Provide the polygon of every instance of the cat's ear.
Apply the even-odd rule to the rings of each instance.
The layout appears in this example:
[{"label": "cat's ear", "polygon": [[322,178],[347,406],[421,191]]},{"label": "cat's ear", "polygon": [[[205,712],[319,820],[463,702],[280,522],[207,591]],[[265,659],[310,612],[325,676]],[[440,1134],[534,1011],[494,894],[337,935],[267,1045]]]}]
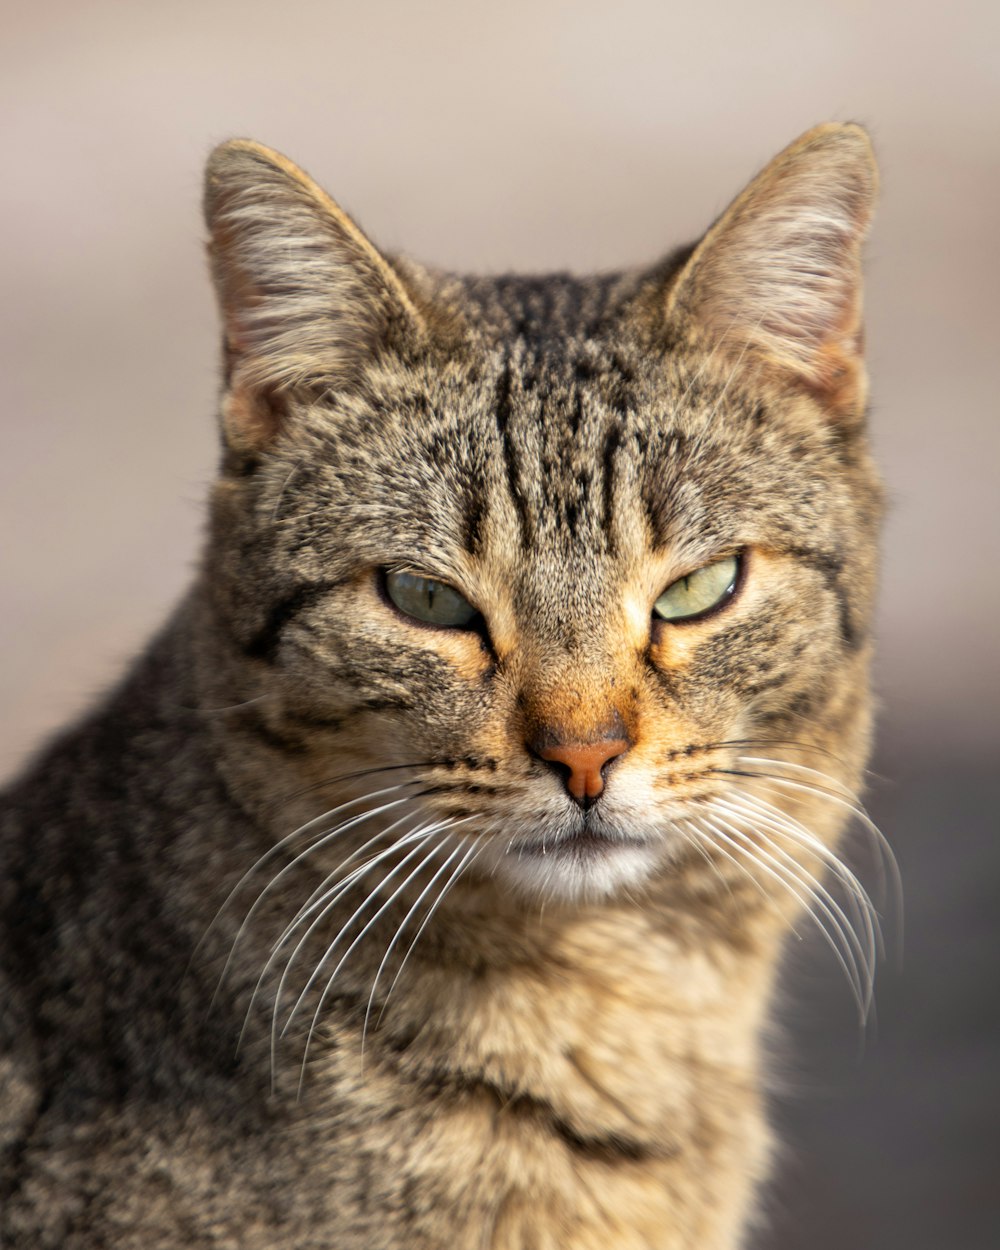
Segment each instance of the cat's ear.
[{"label": "cat's ear", "polygon": [[877,171],[869,137],[857,124],[826,124],[809,131],[773,159],[702,238],[672,285],[668,299],[668,318],[678,328],[691,324],[708,333],[708,341],[733,359],[742,359],[802,381],[833,414],[849,419],[863,412],[867,392],[863,353],[861,251],[876,197]]},{"label": "cat's ear", "polygon": [[234,139],[213,151],[206,169],[204,207],[210,238],[210,254],[225,336],[227,393],[222,408],[227,438],[246,447],[269,441],[281,424],[284,410],[283,397],[296,388],[315,383],[327,387],[349,384],[384,345],[422,336],[424,321],[401,277],[342,209],[299,168],[278,153],[250,141]]}]

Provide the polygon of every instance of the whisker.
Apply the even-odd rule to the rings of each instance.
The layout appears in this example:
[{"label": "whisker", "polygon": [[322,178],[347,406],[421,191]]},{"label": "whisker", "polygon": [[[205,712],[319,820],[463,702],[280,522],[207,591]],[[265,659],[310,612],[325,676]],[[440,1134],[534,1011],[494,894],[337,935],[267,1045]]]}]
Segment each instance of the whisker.
[{"label": "whisker", "polygon": [[[361,1043],[361,1053],[363,1061],[370,1017],[379,981],[393,950],[407,926],[426,896],[458,855],[462,852],[466,839],[459,839],[459,843],[433,875],[421,891],[396,930],[386,949],[373,980],[364,1018]],[[447,889],[447,884],[442,891],[442,898]],[[448,840],[454,835],[448,834]]]},{"label": "whisker", "polygon": [[[241,1045],[260,991],[282,948],[295,930],[316,908],[329,904],[323,915],[362,877],[383,860],[408,842],[409,836],[396,840],[392,846],[373,856],[344,877],[339,875],[346,866],[373,845],[387,837],[404,822],[414,817],[414,813],[407,813],[398,820],[374,835],[361,847],[343,860],[321,883],[274,943],[252,991],[244,1018],[238,1046]],[[286,973],[296,958],[301,946],[316,927],[312,925],[292,954],[286,967]],[[280,1001],[284,980],[284,974],[278,988],[276,1001]]]},{"label": "whisker", "polygon": [[[401,862],[399,868],[431,842],[430,850],[365,924],[347,948],[328,978],[312,1016],[303,1051],[297,1097],[301,1097],[311,1043],[327,997],[346,961],[378,920],[436,855],[447,845],[451,835],[440,841],[434,841],[432,836],[447,826],[448,822],[439,822],[428,830],[422,843]],[[322,966],[343,935],[378,890],[389,879],[388,875],[342,929],[327,950],[310,979],[310,984],[314,983]],[[291,1013],[282,1031],[282,1037],[287,1030],[309,986],[307,986]]]},{"label": "whisker", "polygon": [[299,826],[270,847],[241,877],[227,896],[212,923],[218,918],[239,891],[256,872],[284,849],[296,838],[309,832],[314,826],[324,823],[341,812],[360,803],[394,792],[414,783],[406,782],[350,799],[322,813]]},{"label": "whisker", "polygon": [[[380,890],[398,874],[448,822],[438,822],[421,826],[395,843],[378,857],[383,859],[408,845],[416,844],[375,886],[340,929],[335,938],[329,943],[294,1004],[279,1034],[284,1036],[335,949],[354,923],[376,897]],[[332,903],[323,908],[318,917],[313,921],[304,937],[308,937],[319,925],[339,898],[339,893]],[[381,908],[372,918],[376,919],[383,913]],[[300,942],[296,952],[302,947]]]},{"label": "whisker", "polygon": [[808,755],[821,755],[844,768],[845,760],[827,748],[807,740],[790,738],[786,739],[764,738],[733,738],[703,744],[703,749],[708,750],[735,748],[779,748],[799,751]]},{"label": "whisker", "polygon": [[[282,879],[310,855],[350,829],[410,800],[407,796],[364,812],[330,829],[321,831],[310,844],[274,875],[251,905],[238,929],[219,979],[213,1002],[226,979],[243,937],[265,900]],[[291,840],[304,834],[310,827],[351,806],[359,800],[352,800],[302,826],[276,844],[248,870],[230,893],[211,924],[214,924],[221,913],[244,883],[271,857],[286,847]],[[365,797],[366,800],[404,787],[394,786]]]},{"label": "whisker", "polygon": [[[760,894],[763,900],[777,912],[777,905],[760,882],[741,861],[719,844],[716,836],[719,832],[703,813],[696,817],[684,818],[697,838],[710,847],[712,851],[722,855],[738,869],[751,883]],[[704,822],[708,829],[699,826]],[[793,929],[794,936],[799,937],[798,933]]]},{"label": "whisker", "polygon": [[[737,817],[747,817],[752,821],[755,835],[763,839],[797,873],[809,879],[835,909],[857,941],[858,953],[869,973],[869,979],[873,982],[876,953],[881,950],[881,937],[877,915],[864,888],[850,869],[797,822],[789,819],[775,820],[757,807],[740,809],[726,803],[727,810],[736,811]],[[828,891],[808,869],[761,831],[761,826],[812,851],[820,857],[822,862],[833,870],[835,880],[845,889],[847,905],[851,911],[851,918],[847,917]],[[863,927],[865,941],[861,942],[856,926]]]},{"label": "whisker", "polygon": [[[745,833],[718,815],[712,823],[716,833],[773,879],[803,906],[807,915],[812,919],[832,950],[848,981],[862,1021],[867,1017],[870,1005],[872,980],[860,941],[843,912],[825,889],[793,860],[794,868],[784,865]],[[824,924],[813,907],[818,907],[830,922],[832,932]],[[805,891],[807,897],[803,897],[796,886]]]},{"label": "whisker", "polygon": [[[275,797],[268,809],[272,811],[297,799],[317,792],[335,784],[359,780],[365,777],[392,771],[410,770],[434,766],[435,761],[417,761],[412,762],[358,769],[335,775]],[[399,783],[403,785],[416,784],[416,778],[412,781]]]},{"label": "whisker", "polygon": [[773,832],[782,834],[816,855],[833,873],[838,881],[846,890],[849,904],[861,922],[871,927],[874,910],[870,898],[859,880],[846,864],[799,822],[786,813],[751,795],[741,794],[736,798],[726,800],[718,795],[713,801],[738,817],[748,817],[756,827],[762,824]]},{"label": "whisker", "polygon": [[[408,811],[378,832],[340,861],[338,865],[325,875],[323,879],[301,905],[279,940],[279,945],[283,940],[285,935],[293,930],[314,909],[314,905],[318,900],[329,897],[329,890],[345,879],[338,875],[351,863],[359,859],[377,842],[388,837],[403,824],[417,815],[414,811]],[[370,864],[379,861],[381,854],[366,862]],[[394,848],[390,846],[385,853],[390,854]],[[405,839],[393,845],[399,846],[404,844]],[[411,802],[412,797],[398,802]],[[337,836],[343,831],[338,829]],[[354,869],[350,875],[354,875]]]},{"label": "whisker", "polygon": [[416,813],[408,813],[372,837],[356,852],[344,860],[329,874],[299,909],[273,944],[269,961],[269,965],[295,931],[315,913],[320,912],[319,917],[311,923],[290,958],[294,961],[300,946],[308,939],[331,909],[349,889],[386,859],[424,836],[425,827],[419,827],[394,839],[390,845],[357,865],[345,876],[339,875],[345,866],[377,842],[389,836],[406,821],[414,819]]},{"label": "whisker", "polygon": [[748,757],[742,756],[738,758],[742,762],[765,767],[786,769],[818,778],[820,782],[813,782],[786,777],[778,773],[741,771],[744,777],[774,782],[811,794],[823,795],[836,801],[868,827],[872,833],[884,843],[884,837],[872,821],[857,795],[839,780],[817,770],[782,760],[763,757]]},{"label": "whisker", "polygon": [[[902,942],[902,882],[896,857],[886,837],[871,818],[858,798],[843,784],[815,770],[807,770],[837,787],[839,793],[803,780],[797,780],[772,773],[746,773],[747,777],[793,790],[824,797],[848,812],[867,832],[877,853],[873,857],[879,877],[878,885],[879,895],[887,905],[896,926],[895,940],[899,949]],[[753,758],[755,764],[773,766],[802,768],[802,766],[790,766],[784,761]],[[775,811],[779,810],[768,804]]]},{"label": "whisker", "polygon": [[175,705],[179,710],[198,715],[210,716],[244,709],[276,697],[271,693],[265,693],[238,703],[211,707],[194,707],[186,705]]},{"label": "whisker", "polygon": [[[428,840],[428,826],[422,826],[394,840],[392,844],[356,868],[344,878],[339,878],[317,898],[308,912],[301,909],[299,914],[288,926],[272,949],[259,980],[273,967],[281,948],[296,929],[308,919],[309,912],[318,912],[288,956],[276,989],[272,1012],[271,1038],[272,1060],[276,1054],[278,1040],[288,1028],[302,1001],[308,993],[318,973],[336,945],[381,887],[395,876],[398,872]],[[415,849],[389,871],[368,895],[327,948],[319,965],[303,990],[283,1028],[278,1032],[280,1009],[287,982],[303,948],[345,895],[367,875],[386,860],[406,847],[415,845]]]},{"label": "whisker", "polygon": [[437,899],[429,909],[417,930],[411,943],[404,956],[388,989],[376,1022],[376,1030],[379,1026],[393,991],[412,953],[428,923],[448,892],[464,870],[471,865],[488,843],[484,840],[474,839],[471,847],[443,888]]},{"label": "whisker", "polygon": [[[706,770],[713,775],[738,777],[745,779],[767,781],[782,780],[777,774],[750,771],[746,769],[732,768],[712,767]],[[829,787],[799,782],[795,783],[809,792],[818,796],[843,799],[843,793]],[[854,809],[858,815],[862,815],[860,808]]]},{"label": "whisker", "polygon": [[842,782],[817,769],[790,761],[771,757],[749,756],[741,755],[737,757],[739,762],[750,764],[766,766],[776,766],[814,777],[839,791],[861,806],[857,796]]},{"label": "whisker", "polygon": [[[414,783],[402,783],[374,793],[349,800],[301,825],[274,844],[243,874],[227,895],[194,948],[188,964],[190,968],[219,919],[246,883],[269,861],[281,853],[295,839],[308,834],[309,830],[357,803],[395,791]],[[252,914],[277,879],[274,878],[257,899],[245,917],[237,933],[217,985],[209,1010],[216,1000],[219,990],[224,982],[240,941]],[[297,857],[279,873],[279,877],[301,857]],[[377,814],[381,809],[376,809],[370,814]],[[315,843],[308,850],[314,849]]]},{"label": "whisker", "polygon": [[[708,828],[698,831],[714,852],[722,855],[739,869],[755,887],[769,907],[781,916],[783,923],[788,924],[787,918],[780,913],[777,901],[773,895],[766,890],[760,881],[745,864],[720,844],[720,838],[733,846],[735,850],[766,871],[766,866],[759,863],[753,855],[748,855],[745,847],[734,843],[712,820],[702,817]],[[794,897],[803,904],[802,911],[818,924],[827,942],[831,940],[825,929],[810,910],[807,902],[792,892]],[[790,931],[797,941],[802,941],[803,937],[793,921],[790,925]],[[845,973],[853,990],[853,982],[846,968]],[[788,883],[779,879],[779,884],[788,889]],[[843,961],[839,961],[843,968]]]},{"label": "whisker", "polygon": [[[711,857],[703,844],[702,831],[696,827],[692,827],[695,818],[683,817],[675,819],[674,826],[681,834],[687,844],[695,849],[705,861],[708,866],[717,876],[731,898],[735,899],[730,882],[726,880],[718,866]],[[759,884],[751,875],[747,874],[763,895],[764,893]],[[746,872],[742,865],[737,865],[745,874]],[[730,855],[731,862],[736,863]]]}]

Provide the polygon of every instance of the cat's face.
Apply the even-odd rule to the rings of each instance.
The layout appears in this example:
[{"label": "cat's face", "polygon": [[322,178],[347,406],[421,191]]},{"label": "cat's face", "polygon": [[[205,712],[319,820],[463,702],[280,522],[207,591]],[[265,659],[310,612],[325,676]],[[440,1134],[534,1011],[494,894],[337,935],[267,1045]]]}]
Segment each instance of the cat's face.
[{"label": "cat's face", "polygon": [[[210,201],[232,368],[225,408],[231,466],[218,491],[212,568],[219,614],[267,698],[266,724],[289,768],[318,779],[371,769],[365,780],[405,836],[438,824],[440,842],[521,892],[568,897],[602,895],[638,885],[703,847],[741,761],[794,739],[857,761],[867,719],[864,674],[879,496],[857,420],[864,401],[857,346],[856,249],[865,216],[844,193],[843,151],[830,176],[830,197],[847,205],[837,230],[810,254],[825,263],[826,320],[779,271],[769,294],[765,276],[731,292],[758,232],[748,232],[742,199],[690,261],[618,279],[459,281],[387,264],[325,200],[309,206],[312,184],[247,146],[236,153],[246,167]],[[282,280],[263,270],[278,247],[253,209],[255,194],[298,247]],[[870,166],[858,151],[846,162],[858,180]],[[728,304],[749,301],[736,331]],[[772,340],[791,341],[778,367]]]}]

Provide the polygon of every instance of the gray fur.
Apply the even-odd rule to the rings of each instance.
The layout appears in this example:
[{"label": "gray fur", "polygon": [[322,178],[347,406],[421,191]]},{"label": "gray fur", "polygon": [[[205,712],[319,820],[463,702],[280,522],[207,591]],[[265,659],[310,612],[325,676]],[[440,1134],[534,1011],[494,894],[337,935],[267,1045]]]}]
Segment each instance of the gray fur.
[{"label": "gray fur", "polygon": [[[456,278],[383,256],[307,177],[277,155],[240,140],[212,156],[206,203],[226,340],[222,462],[202,569],[189,596],[117,690],[41,755],[3,799],[0,970],[0,1239],[9,1248],[453,1248],[736,1247],[770,1155],[760,1096],[760,1036],[783,935],[827,866],[853,890],[833,851],[868,748],[870,630],[880,495],[864,436],[858,259],[875,179],[866,140],[856,127],[818,127],[770,166],[701,243],[648,270],[597,277]],[[700,622],[655,626],[650,607],[664,586],[722,554],[741,554],[743,579],[731,602]],[[483,615],[477,630],[442,631],[403,617],[380,592],[384,569],[409,569],[454,585]],[[580,810],[532,743],[593,741],[611,727],[628,745],[591,810]],[[382,849],[386,857],[271,954],[285,927],[317,891]],[[395,819],[402,835],[437,820],[425,843],[378,841]],[[748,265],[777,250],[771,284],[750,282]],[[843,207],[834,230],[808,228],[827,202]],[[865,996],[865,951],[843,956]],[[797,245],[811,281],[793,293]],[[808,333],[793,326],[795,302],[809,304]]]}]

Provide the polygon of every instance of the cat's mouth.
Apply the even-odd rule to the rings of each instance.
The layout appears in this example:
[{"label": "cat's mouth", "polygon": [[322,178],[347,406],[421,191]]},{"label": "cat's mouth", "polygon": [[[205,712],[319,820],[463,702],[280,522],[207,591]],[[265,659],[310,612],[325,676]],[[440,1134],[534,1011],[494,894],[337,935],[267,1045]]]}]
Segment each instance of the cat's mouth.
[{"label": "cat's mouth", "polygon": [[586,819],[569,826],[542,830],[528,830],[505,843],[500,842],[495,855],[484,856],[484,865],[521,892],[535,898],[558,899],[568,902],[612,896],[622,889],[640,886],[655,871],[663,856],[662,840],[623,829],[605,821]]},{"label": "cat's mouth", "polygon": [[647,849],[651,841],[647,838],[587,823],[577,829],[519,838],[510,844],[509,853],[529,857],[570,855],[576,857],[593,857],[612,854],[616,851],[628,849],[637,850]]}]

